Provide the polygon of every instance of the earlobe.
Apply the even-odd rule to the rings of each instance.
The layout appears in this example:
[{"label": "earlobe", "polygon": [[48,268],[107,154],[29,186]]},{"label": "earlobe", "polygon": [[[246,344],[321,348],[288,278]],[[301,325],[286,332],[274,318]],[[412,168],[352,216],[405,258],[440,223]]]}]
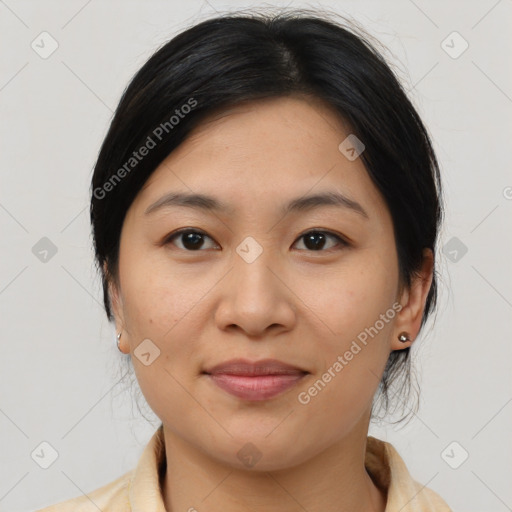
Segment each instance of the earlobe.
[{"label": "earlobe", "polygon": [[403,290],[400,302],[402,304],[402,308],[398,314],[395,324],[395,329],[391,344],[391,350],[400,350],[411,346],[418,334],[421,327],[421,323],[428,294],[430,290],[433,278],[433,267],[434,259],[432,249],[424,249],[422,266],[415,274],[412,278],[410,287]]}]

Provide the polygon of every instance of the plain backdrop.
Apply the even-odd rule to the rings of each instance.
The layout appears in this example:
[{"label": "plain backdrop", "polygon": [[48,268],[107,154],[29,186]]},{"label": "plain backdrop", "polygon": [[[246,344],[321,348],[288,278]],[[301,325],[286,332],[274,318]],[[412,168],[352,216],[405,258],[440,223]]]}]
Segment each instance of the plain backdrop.
[{"label": "plain backdrop", "polygon": [[[42,1],[0,0],[1,67],[0,84],[1,181],[0,186],[1,263],[0,268],[1,353],[0,362],[0,511],[29,511],[94,490],[135,467],[141,451],[160,422],[147,406],[142,418],[123,373],[113,331],[103,311],[100,281],[94,271],[88,211],[90,177],[97,153],[120,95],[135,71],[148,59],[155,49],[184,28],[216,14],[257,4],[240,1]],[[354,18],[390,49],[386,57],[397,70],[431,134],[441,166],[446,194],[446,218],[439,251],[441,296],[436,323],[415,343],[414,360],[421,387],[421,408],[408,424],[399,428],[387,423],[372,426],[369,434],[394,443],[415,479],[438,492],[456,510],[468,512],[500,512],[512,509],[511,467],[512,453],[512,400],[511,371],[512,283],[511,260],[512,178],[509,153],[512,138],[511,1],[366,0],[350,1],[272,3],[294,7],[324,7]],[[42,451],[58,458],[45,470],[34,454]]]}]

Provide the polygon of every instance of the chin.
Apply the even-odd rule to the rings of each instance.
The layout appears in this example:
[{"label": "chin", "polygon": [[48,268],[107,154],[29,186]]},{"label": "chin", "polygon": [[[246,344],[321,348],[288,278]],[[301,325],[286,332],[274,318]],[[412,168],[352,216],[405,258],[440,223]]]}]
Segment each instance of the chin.
[{"label": "chin", "polygon": [[212,444],[206,448],[211,457],[231,467],[242,470],[253,471],[278,471],[290,468],[308,460],[312,455],[303,444],[291,441],[291,436],[284,430],[279,436],[275,431],[268,435],[269,430],[263,435],[255,432],[253,436],[249,429],[239,435],[235,435],[229,439],[228,444],[223,446],[221,442],[213,444],[217,449],[214,453],[211,449]]}]

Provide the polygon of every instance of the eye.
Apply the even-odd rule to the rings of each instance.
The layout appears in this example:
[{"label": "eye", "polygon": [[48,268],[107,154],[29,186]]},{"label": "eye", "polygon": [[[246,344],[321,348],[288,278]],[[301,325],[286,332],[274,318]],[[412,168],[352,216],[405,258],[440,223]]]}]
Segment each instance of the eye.
[{"label": "eye", "polygon": [[337,235],[328,231],[312,230],[300,236],[298,240],[304,239],[304,244],[306,248],[312,251],[318,252],[325,248],[326,239],[329,238],[336,240],[342,247],[348,246],[349,245],[344,239]]},{"label": "eye", "polygon": [[182,247],[178,247],[178,248],[189,251],[196,251],[199,249],[204,248],[204,237],[212,240],[209,236],[202,232],[188,228],[185,228],[175,232],[171,235],[165,240],[165,244],[173,243],[174,239],[182,240]]},{"label": "eye", "polygon": [[[196,251],[205,248],[204,239],[208,239],[213,241],[213,239],[201,231],[188,228],[183,228],[173,233],[165,240],[164,244],[172,243],[176,246],[175,240],[181,241],[181,248],[178,244],[178,248],[187,251]],[[304,239],[304,244],[307,250],[316,252],[320,252],[325,249],[326,241],[329,238],[333,239],[342,247],[349,246],[348,242],[339,236],[329,231],[312,230],[301,235],[298,240]]]}]

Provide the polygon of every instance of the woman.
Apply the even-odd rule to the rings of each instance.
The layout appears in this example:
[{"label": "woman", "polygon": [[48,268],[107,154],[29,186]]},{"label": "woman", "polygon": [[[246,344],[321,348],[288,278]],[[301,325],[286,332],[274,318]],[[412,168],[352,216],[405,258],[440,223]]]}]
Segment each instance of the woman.
[{"label": "woman", "polygon": [[387,406],[389,386],[398,382],[407,390],[410,349],[436,302],[435,252],[442,211],[439,169],[426,128],[384,59],[365,37],[332,20],[298,11],[273,16],[233,15],[210,19],[184,31],[157,51],[134,77],[122,97],[98,157],[91,185],[91,217],[97,262],[102,277],[107,317],[115,321],[119,351],[129,354],[143,395],[162,423],[147,446],[136,468],[94,492],[45,509],[49,511],[275,511],[449,511],[448,505],[437,494],[414,480],[393,445],[367,435],[377,397]]}]

